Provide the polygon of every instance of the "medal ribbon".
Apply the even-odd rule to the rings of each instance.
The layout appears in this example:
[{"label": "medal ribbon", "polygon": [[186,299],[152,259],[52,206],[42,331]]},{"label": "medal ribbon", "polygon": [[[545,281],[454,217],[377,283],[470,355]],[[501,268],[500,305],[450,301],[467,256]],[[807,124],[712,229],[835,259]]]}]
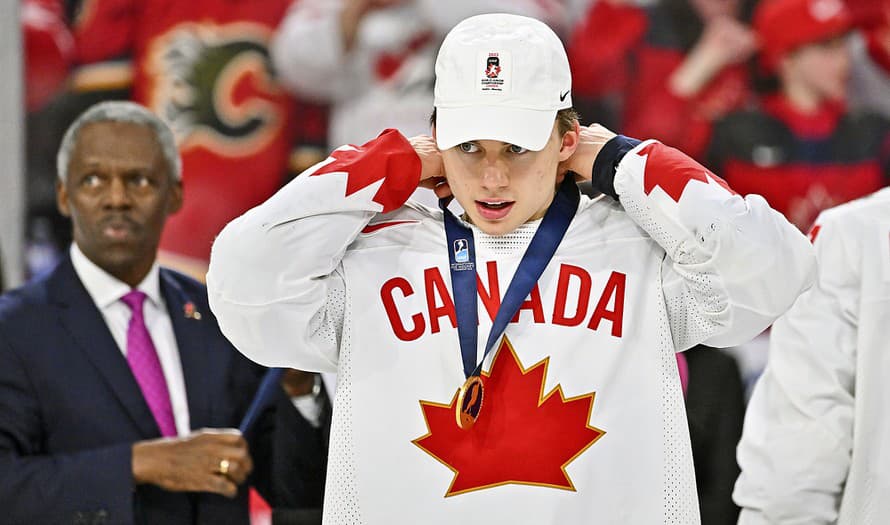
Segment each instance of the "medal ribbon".
[{"label": "medal ribbon", "polygon": [[464,225],[446,208],[451,199],[440,199],[439,206],[443,210],[458,331],[465,377],[479,376],[485,359],[537,282],[563,238],[577,210],[581,198],[572,173],[567,173],[541,223],[525,252],[504,296],[493,323],[482,358],[477,365],[476,360],[478,341],[478,310],[474,239],[472,229]]}]

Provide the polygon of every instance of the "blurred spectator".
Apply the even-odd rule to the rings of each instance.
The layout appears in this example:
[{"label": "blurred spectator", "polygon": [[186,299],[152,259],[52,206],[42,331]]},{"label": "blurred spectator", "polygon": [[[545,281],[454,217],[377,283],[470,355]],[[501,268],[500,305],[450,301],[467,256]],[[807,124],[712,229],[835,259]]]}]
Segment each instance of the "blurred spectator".
[{"label": "blurred spectator", "polygon": [[846,0],[846,4],[849,11],[854,25],[861,29],[870,57],[886,71],[890,71],[890,0]]},{"label": "blurred spectator", "polygon": [[821,209],[870,193],[884,185],[890,172],[890,128],[886,119],[874,113],[850,111],[846,106],[850,59],[847,37],[853,26],[853,18],[841,0],[766,0],[757,8],[755,26],[761,46],[760,59],[763,68],[777,75],[778,91],[763,98],[759,107],[729,115],[716,127],[709,160],[712,168],[723,176],[741,194],[755,193],[763,195],[773,207],[786,215],[790,221],[806,232]]},{"label": "blurred spectator", "polygon": [[564,8],[559,0],[453,0],[446,2],[435,0],[298,0],[282,23],[272,45],[272,57],[284,83],[300,95],[332,104],[328,137],[329,144],[362,144],[375,137],[386,127],[398,128],[405,136],[429,133],[429,118],[433,100],[434,68],[435,53],[442,38],[457,22],[469,16],[486,12],[507,12],[536,17],[558,28],[564,26]]},{"label": "blurred spectator", "polygon": [[56,212],[54,183],[56,178],[53,156],[45,153],[57,148],[64,130],[76,115],[70,115],[61,122],[53,117],[59,113],[53,103],[57,96],[65,91],[67,77],[74,53],[74,41],[66,20],[65,4],[60,0],[21,0],[21,16],[25,72],[26,134],[25,138],[26,154],[26,244],[25,277],[29,278],[47,271],[55,265],[69,240],[68,225]]},{"label": "blurred spectator", "polygon": [[[163,0],[91,0],[82,2],[73,25],[76,45],[75,60],[79,66],[72,74],[72,88],[78,92],[101,92],[130,88],[130,97],[158,114],[173,128],[182,157],[185,204],[181,211],[170,219],[161,242],[161,260],[202,278],[213,237],[231,219],[269,197],[286,179],[289,160],[298,130],[311,130],[318,137],[299,137],[323,151],[324,114],[317,108],[295,106],[294,100],[279,87],[266,49],[276,27],[290,4],[290,0],[269,0],[258,3],[245,0],[203,0],[199,2],[171,2]],[[304,158],[297,163],[315,163]]]},{"label": "blurred spectator", "polygon": [[853,68],[851,88],[851,104],[857,108],[874,110],[890,119],[890,69],[890,0],[848,0],[848,5],[852,12],[854,24],[861,28],[853,40]]},{"label": "blurred spectator", "polygon": [[890,524],[889,476],[886,466],[890,433],[890,394],[887,328],[890,320],[890,189],[822,213],[812,235],[820,267],[817,281],[773,327],[768,367],[756,386],[747,413],[738,455],[742,470],[733,498],[743,507],[739,525],[783,524],[836,525]]},{"label": "blurred spectator", "polygon": [[22,0],[21,11],[25,58],[25,83],[26,107],[29,112],[34,111],[43,106],[62,89],[74,51],[74,41],[65,21],[62,3],[58,0]]},{"label": "blurred spectator", "polygon": [[858,110],[873,111],[881,114],[886,118],[890,118],[890,76],[887,69],[878,64],[869,54],[866,41],[863,35],[857,31],[851,39],[852,68],[850,90],[850,103],[851,109]]},{"label": "blurred spectator", "polygon": [[568,48],[573,71],[574,99],[581,101],[599,101],[610,113],[588,116],[595,119],[608,121],[617,116],[617,127],[624,133],[634,136],[651,136],[701,159],[707,147],[712,121],[741,106],[750,98],[749,75],[745,62],[755,50],[754,35],[742,21],[748,9],[747,0],[665,0],[655,3],[630,0],[599,0],[592,6],[585,18],[573,32]]}]

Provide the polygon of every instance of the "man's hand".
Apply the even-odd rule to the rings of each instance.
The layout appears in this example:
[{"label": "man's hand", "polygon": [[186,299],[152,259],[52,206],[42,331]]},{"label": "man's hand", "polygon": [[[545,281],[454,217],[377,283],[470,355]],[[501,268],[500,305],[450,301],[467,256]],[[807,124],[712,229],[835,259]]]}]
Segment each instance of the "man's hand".
[{"label": "man's hand", "polygon": [[559,168],[560,181],[565,172],[572,171],[577,175],[577,180],[590,180],[595,160],[603,146],[617,134],[598,124],[593,124],[589,127],[581,126],[579,134],[579,144],[572,156],[560,163]]},{"label": "man's hand", "polygon": [[253,468],[246,441],[236,429],[203,429],[182,438],[166,438],[139,442],[133,445],[132,454],[133,477],[136,484],[152,484],[169,491],[180,492],[210,492],[232,498],[237,494],[237,486],[244,482]]},{"label": "man's hand", "polygon": [[445,178],[444,167],[441,154],[433,137],[424,135],[410,137],[409,141],[420,158],[422,163],[422,170],[419,187],[429,188],[434,190],[438,198],[444,198],[452,195],[450,188]]}]

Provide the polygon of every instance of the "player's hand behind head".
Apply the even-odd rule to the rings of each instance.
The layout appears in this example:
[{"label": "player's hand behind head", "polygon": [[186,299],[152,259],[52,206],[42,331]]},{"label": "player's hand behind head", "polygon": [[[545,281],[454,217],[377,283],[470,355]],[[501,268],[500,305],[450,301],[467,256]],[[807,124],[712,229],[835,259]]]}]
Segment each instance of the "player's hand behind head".
[{"label": "player's hand behind head", "polygon": [[434,190],[438,198],[443,198],[451,196],[451,191],[445,179],[444,167],[441,154],[434,138],[426,135],[420,135],[408,139],[420,158],[422,165],[422,170],[419,187],[429,188]]},{"label": "player's hand behind head", "polygon": [[603,145],[611,139],[617,134],[599,124],[592,124],[589,126],[581,126],[579,134],[579,143],[577,148],[571,157],[560,163],[559,170],[559,174],[562,175],[568,171],[572,171],[578,175],[578,180],[587,180],[591,179],[593,167],[596,158]]}]

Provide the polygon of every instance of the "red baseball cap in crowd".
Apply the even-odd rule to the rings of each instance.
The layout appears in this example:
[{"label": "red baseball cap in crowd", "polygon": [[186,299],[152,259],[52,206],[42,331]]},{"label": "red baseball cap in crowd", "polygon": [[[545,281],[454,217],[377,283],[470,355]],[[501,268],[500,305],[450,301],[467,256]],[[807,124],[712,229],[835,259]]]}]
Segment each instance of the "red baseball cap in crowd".
[{"label": "red baseball cap in crowd", "polygon": [[754,16],[753,26],[759,40],[762,64],[769,70],[774,70],[783,56],[803,45],[823,41],[844,34],[853,28],[853,21],[849,10],[844,0],[762,0],[757,6]]},{"label": "red baseball cap in crowd", "polygon": [[855,26],[865,29],[869,29],[882,26],[890,25],[890,0],[846,0],[846,4],[850,12]]}]

